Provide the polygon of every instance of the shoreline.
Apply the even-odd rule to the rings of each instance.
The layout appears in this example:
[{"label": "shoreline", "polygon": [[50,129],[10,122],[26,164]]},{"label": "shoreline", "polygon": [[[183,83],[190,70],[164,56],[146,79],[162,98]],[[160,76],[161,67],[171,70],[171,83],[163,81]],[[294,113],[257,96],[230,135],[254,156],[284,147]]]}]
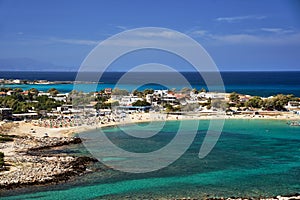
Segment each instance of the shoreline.
[{"label": "shoreline", "polygon": [[0,190],[4,191],[12,189],[34,185],[43,185],[51,183],[56,183],[69,180],[71,177],[83,174],[89,172],[87,169],[91,163],[97,162],[96,159],[85,156],[76,156],[65,154],[44,154],[39,152],[39,150],[73,144],[77,144],[82,142],[80,138],[74,137],[40,137],[18,134],[18,131],[22,130],[22,124],[18,126],[14,124],[9,131],[2,135],[14,135],[13,141],[2,143],[0,143],[0,151],[4,153],[5,157],[4,158],[5,164],[4,169],[0,171]]},{"label": "shoreline", "polygon": [[[78,126],[58,127],[60,128],[52,127],[54,128],[39,126],[29,122],[10,122],[7,124],[17,124],[18,127],[12,125],[12,129],[6,134],[10,134],[20,136],[27,136],[44,137],[46,132],[48,137],[72,137],[80,133],[92,130],[98,128],[104,128],[117,126],[122,125],[130,125],[138,123],[157,122],[171,121],[190,120],[271,120],[294,121],[300,121],[300,115],[293,114],[289,113],[280,112],[282,115],[276,115],[272,116],[266,115],[251,115],[247,114],[241,115],[228,115],[222,114],[200,115],[193,114],[187,115],[181,115],[161,113],[154,114],[150,113],[138,113],[130,114],[125,120],[105,122],[103,123],[95,123],[91,125],[84,124],[84,125]],[[0,126],[5,123],[0,124]]]},{"label": "shoreline", "polygon": [[[93,162],[98,162],[94,159],[88,157],[78,162],[85,167],[78,169],[71,164],[77,162],[77,159],[81,159],[83,158],[67,155],[41,155],[37,152],[41,149],[51,148],[66,145],[80,143],[79,138],[75,139],[74,135],[101,128],[113,127],[123,125],[130,125],[138,123],[190,120],[216,120],[220,119],[229,120],[282,120],[287,122],[290,120],[300,120],[300,116],[294,115],[268,116],[254,115],[256,116],[244,115],[236,115],[232,116],[222,115],[200,116],[186,115],[157,114],[153,115],[148,113],[136,113],[128,115],[127,120],[115,122],[112,121],[104,124],[88,125],[84,125],[77,127],[52,128],[48,127],[39,127],[27,122],[12,123],[12,126],[7,130],[2,130],[5,135],[15,135],[16,137],[13,142],[0,143],[0,151],[5,153],[5,162],[10,165],[8,171],[0,171],[0,190],[6,190],[33,185],[42,185],[50,183],[55,183],[68,180],[72,177],[85,173],[88,165]],[[47,133],[48,137],[45,137],[45,133]],[[38,165],[37,161],[42,163]],[[6,124],[3,122],[2,126]],[[32,154],[29,152],[35,152]]]}]

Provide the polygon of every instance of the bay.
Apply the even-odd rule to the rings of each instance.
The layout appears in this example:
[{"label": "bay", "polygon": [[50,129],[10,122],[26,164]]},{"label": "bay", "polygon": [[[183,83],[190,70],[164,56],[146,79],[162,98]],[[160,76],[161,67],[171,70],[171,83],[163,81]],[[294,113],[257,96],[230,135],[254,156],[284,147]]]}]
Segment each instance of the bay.
[{"label": "bay", "polygon": [[[5,193],[1,199],[28,199],[32,198],[39,199],[121,199],[158,198],[162,197],[169,198],[195,197],[200,198],[208,196],[221,197],[237,196],[242,197],[261,197],[292,194],[300,192],[300,127],[287,126],[286,121],[276,120],[251,120],[229,119],[225,123],[221,136],[213,150],[203,159],[198,159],[198,153],[210,121],[201,119],[198,131],[193,143],[181,158],[167,167],[157,171],[143,174],[133,174],[117,171],[112,169],[104,170],[103,164],[97,163],[94,167],[99,170],[60,184],[20,189]],[[125,134],[118,128],[104,128],[105,132],[114,143],[123,148],[132,151],[139,150],[150,151],[161,148],[172,140],[181,121],[168,121],[159,134],[147,139],[134,138]],[[90,155],[83,145],[72,145],[56,151],[80,155]],[[124,130],[137,129],[134,131],[147,131],[147,124],[140,126],[126,126]],[[117,163],[129,158],[105,158]],[[186,131],[187,137],[190,132]]]}]

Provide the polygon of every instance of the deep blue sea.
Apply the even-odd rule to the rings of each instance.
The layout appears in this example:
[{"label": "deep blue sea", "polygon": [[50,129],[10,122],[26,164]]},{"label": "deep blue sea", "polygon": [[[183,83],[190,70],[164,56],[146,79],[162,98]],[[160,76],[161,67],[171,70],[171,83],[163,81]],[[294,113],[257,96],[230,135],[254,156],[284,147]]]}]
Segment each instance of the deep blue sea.
[{"label": "deep blue sea", "polygon": [[[295,72],[221,72],[221,75],[224,82],[226,92],[233,92],[233,91],[244,94],[264,96],[269,96],[280,93],[285,94],[293,94],[296,96],[300,96],[300,71]],[[43,80],[56,81],[72,81],[76,80],[77,72],[18,72],[0,71],[0,78],[11,79]],[[97,90],[103,89],[108,87],[113,88],[118,81],[124,74],[124,72],[107,72],[99,79],[100,84],[98,85]],[[5,87],[11,87],[13,88],[20,87],[24,89],[28,89],[34,87],[42,91],[45,91],[55,86],[60,92],[70,92],[73,88],[73,84],[62,84],[60,85],[5,85]],[[201,89],[207,87],[201,75],[196,72],[180,72],[186,78],[193,88]],[[118,87],[122,89],[132,90],[136,89],[135,83],[142,77],[141,73],[135,72],[134,76],[135,78],[129,80]],[[151,72],[149,76],[155,76],[164,79],[167,77],[172,77],[173,73],[155,72]],[[166,89],[160,85],[150,83],[139,88],[141,90],[148,88],[161,89]],[[171,84],[171,88],[182,89],[182,85],[178,84],[175,79]],[[94,75],[91,72],[90,76]]]}]

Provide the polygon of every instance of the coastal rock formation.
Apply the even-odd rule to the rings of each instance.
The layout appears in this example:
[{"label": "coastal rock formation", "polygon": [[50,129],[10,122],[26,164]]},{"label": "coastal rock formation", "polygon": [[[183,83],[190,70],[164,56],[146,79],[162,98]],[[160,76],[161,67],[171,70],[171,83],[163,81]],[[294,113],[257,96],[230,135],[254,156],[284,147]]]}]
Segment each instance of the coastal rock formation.
[{"label": "coastal rock formation", "polygon": [[52,182],[56,182],[64,180],[68,180],[71,176],[77,175],[85,172],[88,165],[98,160],[87,157],[79,157],[64,155],[39,155],[39,150],[47,148],[60,146],[69,144],[80,143],[81,139],[74,137],[62,137],[58,138],[45,137],[39,138],[37,137],[27,136],[25,137],[21,137],[15,138],[13,142],[1,144],[1,148],[9,148],[13,150],[12,154],[5,157],[5,163],[9,165],[9,170],[0,172],[0,189],[9,189],[25,185],[43,184]]},{"label": "coastal rock formation", "polygon": [[39,150],[48,148],[52,147],[56,147],[65,145],[74,144],[78,144],[82,142],[80,138],[76,137],[46,137],[38,138],[32,137],[28,137],[24,139],[27,140],[31,140],[35,142],[35,146],[30,148],[29,148],[27,153],[34,151],[38,151]]}]

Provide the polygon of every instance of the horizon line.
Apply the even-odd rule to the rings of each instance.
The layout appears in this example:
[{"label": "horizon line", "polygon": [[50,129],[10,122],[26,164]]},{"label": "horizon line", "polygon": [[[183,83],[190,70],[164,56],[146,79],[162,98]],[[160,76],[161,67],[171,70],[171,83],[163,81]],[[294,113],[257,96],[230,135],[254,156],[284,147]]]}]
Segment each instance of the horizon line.
[{"label": "horizon line", "polygon": [[[219,70],[218,72],[300,72],[300,68],[299,70],[292,69],[294,70]],[[79,72],[79,69],[78,71],[76,70],[73,71],[69,70],[48,70],[50,71],[44,70],[1,70],[0,68],[0,72],[68,72],[72,73]],[[165,71],[136,71],[132,73],[169,73],[171,72]],[[112,73],[125,73],[129,71],[106,71],[104,72]],[[179,72],[199,72],[197,71],[175,71],[172,73]],[[85,71],[90,73],[95,72],[101,72],[99,71]],[[203,72],[216,72],[218,71],[200,71]],[[103,71],[101,71],[102,72],[103,74]]]}]

